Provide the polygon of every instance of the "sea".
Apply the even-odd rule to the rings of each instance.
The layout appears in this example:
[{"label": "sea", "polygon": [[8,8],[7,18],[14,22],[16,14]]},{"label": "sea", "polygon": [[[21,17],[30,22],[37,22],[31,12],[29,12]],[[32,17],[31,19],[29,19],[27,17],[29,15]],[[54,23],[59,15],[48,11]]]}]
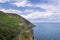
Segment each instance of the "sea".
[{"label": "sea", "polygon": [[34,35],[33,33],[34,37],[34,40],[60,40],[60,23],[36,23],[34,28],[33,29]]}]

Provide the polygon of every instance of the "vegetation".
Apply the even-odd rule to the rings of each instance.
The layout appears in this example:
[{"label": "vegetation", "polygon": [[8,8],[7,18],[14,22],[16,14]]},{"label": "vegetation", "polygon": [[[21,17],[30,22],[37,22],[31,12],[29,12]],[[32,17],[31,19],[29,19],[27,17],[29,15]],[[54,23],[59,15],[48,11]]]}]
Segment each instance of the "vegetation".
[{"label": "vegetation", "polygon": [[32,35],[30,31],[31,30],[25,29],[21,34],[21,40],[32,40],[32,36],[31,38]]},{"label": "vegetation", "polygon": [[12,40],[16,37],[19,32],[20,28],[19,30],[20,25],[18,24],[21,24],[23,20],[20,18],[16,16],[10,14],[6,14],[0,11],[0,40]]},{"label": "vegetation", "polygon": [[[8,13],[4,13],[0,11],[0,40],[17,40],[15,39],[17,35],[18,35],[20,30],[22,26],[20,24],[24,23],[24,20],[22,19],[23,18],[15,14]],[[21,34],[21,40],[31,40],[32,36],[31,38],[31,34],[29,28],[26,28],[26,30],[25,28]]]}]

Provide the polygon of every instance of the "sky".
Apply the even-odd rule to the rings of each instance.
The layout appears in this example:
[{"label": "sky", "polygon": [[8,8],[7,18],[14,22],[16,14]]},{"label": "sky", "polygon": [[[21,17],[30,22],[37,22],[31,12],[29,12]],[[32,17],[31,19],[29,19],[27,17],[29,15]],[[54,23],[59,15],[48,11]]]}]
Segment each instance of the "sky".
[{"label": "sky", "polygon": [[0,11],[2,11],[8,13],[15,13],[19,15],[20,15],[28,20],[33,23],[47,22],[60,22],[60,0],[0,0]]}]

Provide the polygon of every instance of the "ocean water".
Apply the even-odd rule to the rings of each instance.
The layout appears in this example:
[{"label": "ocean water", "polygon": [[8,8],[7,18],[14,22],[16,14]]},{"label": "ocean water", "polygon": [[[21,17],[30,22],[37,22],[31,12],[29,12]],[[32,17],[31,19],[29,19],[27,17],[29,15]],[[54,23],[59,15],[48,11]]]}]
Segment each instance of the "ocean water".
[{"label": "ocean water", "polygon": [[34,30],[34,40],[60,40],[60,23],[36,23],[36,27],[32,29]]}]

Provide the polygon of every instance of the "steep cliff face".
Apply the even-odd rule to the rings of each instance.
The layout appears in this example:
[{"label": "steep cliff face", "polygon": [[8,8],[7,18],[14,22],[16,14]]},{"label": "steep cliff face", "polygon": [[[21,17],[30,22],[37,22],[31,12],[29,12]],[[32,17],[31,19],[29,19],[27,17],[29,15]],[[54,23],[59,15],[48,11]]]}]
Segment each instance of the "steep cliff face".
[{"label": "steep cliff face", "polygon": [[[32,24],[25,19],[20,16],[16,14],[6,13],[0,11],[0,40],[17,40],[17,36],[18,38],[19,36],[22,37],[18,39],[18,40],[22,39],[20,40],[31,40],[33,39],[29,39],[32,38],[31,33],[32,32],[28,29],[31,29],[33,26],[33,24]],[[19,35],[20,34],[22,35]]]}]

